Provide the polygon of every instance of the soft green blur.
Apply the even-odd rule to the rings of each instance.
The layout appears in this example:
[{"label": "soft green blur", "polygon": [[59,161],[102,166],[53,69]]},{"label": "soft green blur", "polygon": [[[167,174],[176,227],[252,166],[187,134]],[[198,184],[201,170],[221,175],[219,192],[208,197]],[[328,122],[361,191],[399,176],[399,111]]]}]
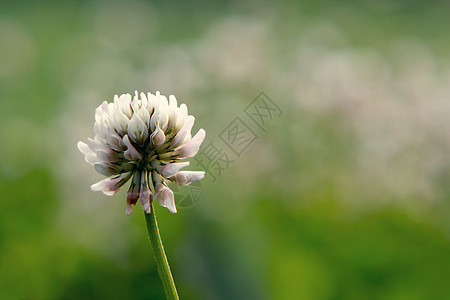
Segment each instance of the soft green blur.
[{"label": "soft green blur", "polygon": [[[0,271],[0,299],[162,299],[164,295],[148,241],[142,209],[138,205],[130,217],[124,216],[126,188],[112,198],[90,191],[88,186],[101,178],[77,150],[76,142],[93,136],[94,109],[104,100],[111,101],[114,94],[160,90],[164,95],[175,94],[180,104],[184,101],[195,118],[194,132],[203,127],[208,134],[203,146],[213,142],[235,162],[214,181],[210,173],[201,183],[202,196],[193,206],[181,201],[176,216],[156,204],[159,226],[181,299],[450,299],[450,40],[448,35],[450,6],[447,1],[310,1],[211,1],[149,2],[141,1],[1,2],[0,7]],[[259,137],[238,157],[218,137],[228,124],[239,116]],[[262,90],[280,107],[284,114],[269,121],[263,131],[243,111]],[[192,160],[192,169],[202,169]]]}]

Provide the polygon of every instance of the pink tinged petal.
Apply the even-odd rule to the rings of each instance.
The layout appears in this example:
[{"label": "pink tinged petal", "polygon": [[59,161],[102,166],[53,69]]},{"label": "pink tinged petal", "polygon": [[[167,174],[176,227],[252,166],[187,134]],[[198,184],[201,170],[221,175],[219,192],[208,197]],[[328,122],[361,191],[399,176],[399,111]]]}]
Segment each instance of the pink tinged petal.
[{"label": "pink tinged petal", "polygon": [[115,110],[112,116],[112,127],[122,136],[127,133],[127,130],[129,122],[130,122],[127,116],[119,110]]},{"label": "pink tinged petal", "polygon": [[158,167],[157,168],[158,171],[163,177],[168,178],[172,176],[178,172],[182,168],[189,166],[190,163],[188,162],[180,162],[178,163],[172,163]]},{"label": "pink tinged petal", "polygon": [[131,141],[138,144],[142,144],[147,140],[148,136],[148,129],[145,123],[139,118],[137,114],[134,114],[129,123],[128,126],[127,132],[129,137]]},{"label": "pink tinged petal", "polygon": [[136,161],[142,159],[142,156],[131,143],[129,138],[128,135],[125,135],[122,140],[127,148],[128,149],[124,152],[124,156],[127,160],[132,161]]},{"label": "pink tinged petal", "polygon": [[127,202],[126,211],[126,215],[130,215],[132,211],[132,209],[131,205],[135,205],[137,202],[139,198],[140,188],[140,181],[141,173],[136,171],[133,177],[132,182],[129,189],[127,193],[127,199],[126,204]]},{"label": "pink tinged petal", "polygon": [[178,149],[176,152],[179,156],[177,157],[182,158],[192,157],[196,155],[199,149],[199,148],[203,141],[205,137],[206,133],[204,129],[200,129],[194,137],[189,141]]},{"label": "pink tinged petal", "polygon": [[148,173],[147,171],[143,171],[141,175],[141,179],[140,190],[139,199],[143,208],[143,209],[146,213],[150,213],[150,205],[152,201],[153,196],[149,188],[148,183]]},{"label": "pink tinged petal", "polygon": [[105,195],[110,196],[114,195],[118,190],[119,192],[120,187],[128,181],[131,176],[131,172],[127,173],[124,173],[117,176],[112,177],[104,179],[98,182],[91,185],[90,188],[93,191],[102,191]]},{"label": "pink tinged petal", "polygon": [[168,188],[168,187],[161,183],[157,183],[156,186],[156,190],[155,197],[158,202],[161,206],[165,207],[172,213],[176,213],[177,211],[174,200],[174,195],[171,189]]},{"label": "pink tinged petal", "polygon": [[160,126],[156,126],[155,130],[150,136],[151,142],[153,147],[156,148],[160,147],[165,141],[165,137],[164,132],[158,127]]},{"label": "pink tinged petal", "polygon": [[181,186],[184,186],[188,185],[194,181],[197,181],[203,179],[205,175],[205,171],[181,171],[177,173],[172,177],[169,179]]}]

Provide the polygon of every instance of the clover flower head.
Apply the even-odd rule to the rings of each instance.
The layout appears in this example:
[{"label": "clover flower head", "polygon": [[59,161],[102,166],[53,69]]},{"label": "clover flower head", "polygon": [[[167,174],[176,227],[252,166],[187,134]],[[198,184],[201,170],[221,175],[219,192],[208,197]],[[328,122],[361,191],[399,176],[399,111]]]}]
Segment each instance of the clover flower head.
[{"label": "clover flower head", "polygon": [[88,138],[86,143],[78,141],[78,148],[85,156],[86,161],[95,167],[96,171],[108,177],[90,186],[92,191],[102,191],[105,195],[112,196],[131,178],[131,184],[127,194],[126,209],[126,215],[131,215],[133,206],[139,200],[144,210],[148,213],[154,197],[150,186],[154,187],[155,197],[159,204],[173,213],[177,212],[174,200],[174,193],[166,184],[170,181],[183,186],[204,178],[205,172],[201,171],[180,171],[183,167],[189,166],[189,162],[181,160],[195,156],[205,137],[205,131],[201,128],[193,138],[191,132],[195,119],[192,115],[188,115],[187,105],[182,104],[178,107],[176,97],[170,94],[169,99],[157,91],[155,95],[150,93],[140,93],[136,91],[134,97],[129,94],[115,95],[112,104],[105,101],[95,110],[94,139]]}]

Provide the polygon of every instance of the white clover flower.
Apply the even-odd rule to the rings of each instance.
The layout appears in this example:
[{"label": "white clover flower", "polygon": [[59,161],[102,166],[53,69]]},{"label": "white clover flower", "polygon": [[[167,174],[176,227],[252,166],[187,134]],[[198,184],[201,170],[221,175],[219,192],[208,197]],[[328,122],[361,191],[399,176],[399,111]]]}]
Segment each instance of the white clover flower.
[{"label": "white clover flower", "polygon": [[98,172],[109,177],[90,186],[92,191],[102,191],[105,195],[112,196],[131,178],[131,183],[127,196],[126,215],[130,215],[132,211],[131,205],[135,205],[139,198],[144,210],[149,214],[153,196],[150,186],[154,187],[155,197],[159,204],[173,213],[177,212],[175,205],[173,192],[166,184],[171,181],[181,185],[187,185],[194,181],[202,179],[206,173],[202,171],[179,171],[184,167],[188,166],[190,162],[179,162],[183,159],[195,156],[205,137],[205,130],[200,129],[193,138],[191,132],[195,118],[188,113],[186,104],[181,104],[178,108],[175,96],[169,96],[169,100],[158,92],[154,95],[150,93],[139,93],[136,90],[134,98],[129,94],[115,95],[113,103],[103,102],[95,111],[94,139],[88,138],[87,143],[78,142],[78,148],[85,156],[85,160],[94,166]]}]

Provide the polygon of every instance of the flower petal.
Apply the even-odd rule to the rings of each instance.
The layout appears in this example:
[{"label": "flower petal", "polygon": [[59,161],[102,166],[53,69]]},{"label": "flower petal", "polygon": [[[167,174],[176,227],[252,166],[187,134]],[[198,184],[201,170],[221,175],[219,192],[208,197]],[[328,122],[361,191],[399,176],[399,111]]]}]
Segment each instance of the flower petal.
[{"label": "flower petal", "polygon": [[174,128],[177,123],[178,110],[176,97],[174,95],[170,95],[169,98],[169,102],[168,115],[169,119],[168,128],[170,129]]},{"label": "flower petal", "polygon": [[85,161],[92,165],[99,164],[103,163],[104,161],[95,154],[91,155],[92,154],[89,154],[85,156]]},{"label": "flower petal", "polygon": [[109,163],[95,163],[94,166],[97,172],[103,175],[108,176],[117,175],[122,170],[121,166],[119,166]]},{"label": "flower petal", "polygon": [[129,189],[127,193],[127,199],[126,204],[127,202],[126,211],[126,215],[130,215],[132,211],[132,209],[131,205],[135,205],[139,198],[140,190],[140,181],[141,173],[139,172],[135,172]]},{"label": "flower petal", "polygon": [[97,153],[96,153],[85,143],[80,141],[77,145],[78,149],[85,155],[85,161],[92,165],[97,164],[102,162],[102,160],[101,159],[97,157]]},{"label": "flower petal", "polygon": [[155,95],[149,92],[147,94],[147,108],[151,116],[153,114],[155,105],[156,105],[156,99]]},{"label": "flower petal", "polygon": [[172,146],[175,148],[181,145],[185,142],[186,138],[189,137],[190,139],[191,132],[195,119],[193,116],[188,116],[188,117],[182,128],[180,130],[175,137],[172,142]]},{"label": "flower petal", "polygon": [[192,157],[196,155],[199,149],[199,148],[203,141],[205,137],[206,133],[204,129],[200,129],[194,137],[189,141],[180,147],[176,152],[179,156],[179,158],[183,158]]},{"label": "flower petal", "polygon": [[175,127],[175,132],[177,132],[182,128],[188,117],[188,111],[187,107],[184,103],[182,104],[181,104],[178,110],[177,123]]},{"label": "flower petal", "polygon": [[93,139],[89,138],[87,140],[87,144],[91,150],[95,152],[107,149],[108,148],[103,142],[99,140],[97,136]]},{"label": "flower petal", "polygon": [[153,196],[150,189],[149,190],[148,181],[148,173],[146,170],[142,172],[141,177],[139,199],[143,208],[143,209],[146,213],[150,213],[150,205],[152,201],[152,196]]},{"label": "flower petal", "polygon": [[127,93],[128,94],[123,94],[118,97],[116,95],[114,101],[118,109],[118,111],[122,112],[124,115],[128,117],[128,119],[131,118],[132,114],[131,103],[132,97],[131,95]]},{"label": "flower petal", "polygon": [[120,110],[116,110],[113,112],[112,119],[112,125],[115,130],[122,136],[127,133],[127,131],[129,120],[127,116],[122,112]]},{"label": "flower petal", "polygon": [[124,153],[124,157],[130,161],[136,161],[142,159],[142,156],[131,143],[129,138],[127,134],[123,137],[123,141],[127,149]]},{"label": "flower petal", "polygon": [[142,144],[147,140],[148,136],[148,129],[144,121],[141,120],[137,114],[134,114],[131,119],[128,125],[127,132],[128,135],[131,141],[138,144]]},{"label": "flower petal", "polygon": [[138,110],[136,114],[145,124],[148,130],[149,126],[150,120],[150,115],[146,107],[143,106]]},{"label": "flower petal", "polygon": [[155,197],[158,202],[161,206],[165,207],[172,213],[177,213],[177,211],[174,200],[174,195],[172,190],[163,184],[159,183],[157,183]]},{"label": "flower petal", "polygon": [[163,130],[158,126],[156,126],[155,130],[150,136],[151,142],[153,147],[156,148],[160,147],[165,141],[165,136]]},{"label": "flower petal", "polygon": [[168,178],[172,176],[178,172],[182,168],[189,166],[190,163],[188,162],[180,162],[178,163],[172,163],[164,165],[157,167],[159,166],[156,167],[158,171],[163,177]]},{"label": "flower petal", "polygon": [[128,181],[131,176],[131,172],[127,172],[129,173],[124,173],[117,176],[107,178],[100,181],[91,185],[90,188],[93,191],[102,191],[105,195],[110,196],[114,195],[120,188],[120,187]]},{"label": "flower petal", "polygon": [[188,185],[194,181],[197,181],[203,179],[205,175],[205,171],[180,171],[169,179],[181,186],[185,186]]},{"label": "flower petal", "polygon": [[158,115],[157,122],[158,126],[165,132],[168,126],[168,124],[169,118],[166,110]]},{"label": "flower petal", "polygon": [[118,152],[111,150],[113,149],[109,149],[106,151],[98,151],[97,154],[97,158],[103,162],[117,162],[121,160],[121,154],[118,153]]},{"label": "flower petal", "polygon": [[145,93],[141,92],[140,94],[141,98],[142,107],[147,108],[148,102],[148,101],[147,97]]},{"label": "flower petal", "polygon": [[90,148],[86,143],[79,141],[77,144],[77,146],[81,153],[85,155],[92,154],[92,155],[96,153],[92,150]]},{"label": "flower petal", "polygon": [[109,146],[111,146],[111,148],[116,150],[119,151],[123,151],[125,146],[123,142],[122,143],[122,138],[113,128],[109,128],[107,138],[106,136],[106,141]]}]

